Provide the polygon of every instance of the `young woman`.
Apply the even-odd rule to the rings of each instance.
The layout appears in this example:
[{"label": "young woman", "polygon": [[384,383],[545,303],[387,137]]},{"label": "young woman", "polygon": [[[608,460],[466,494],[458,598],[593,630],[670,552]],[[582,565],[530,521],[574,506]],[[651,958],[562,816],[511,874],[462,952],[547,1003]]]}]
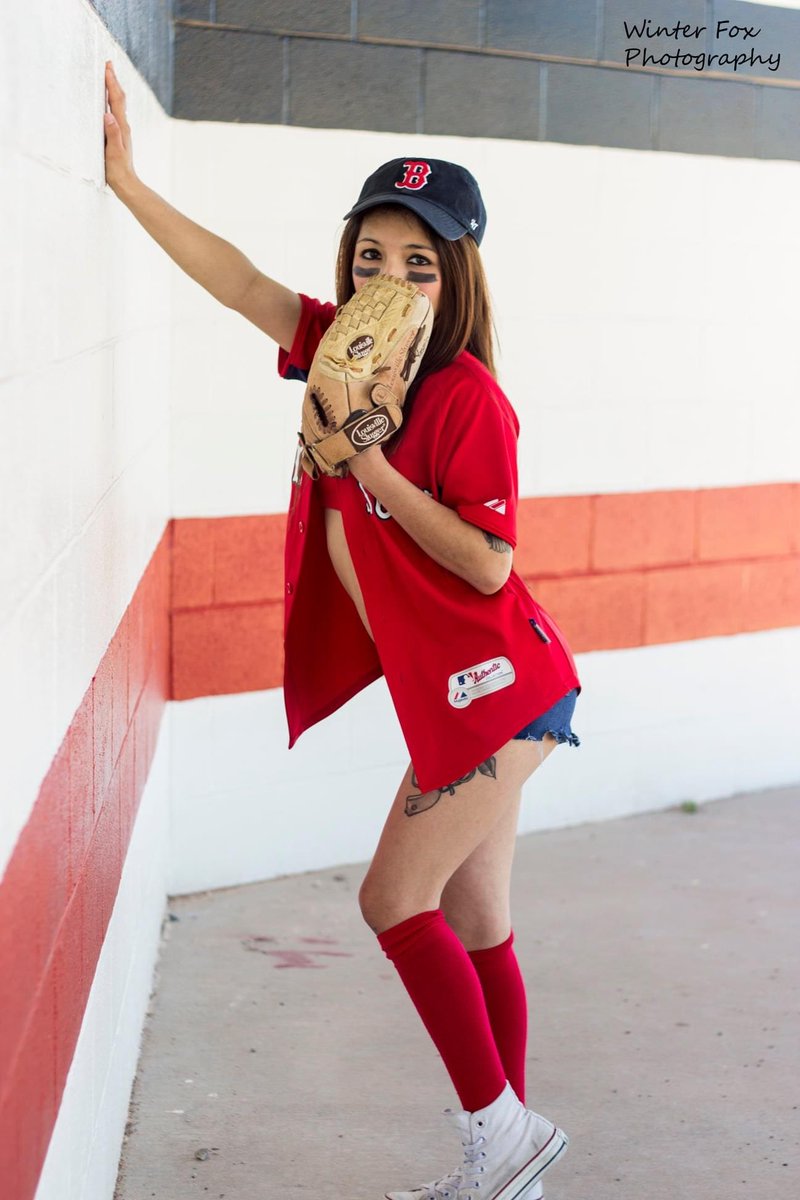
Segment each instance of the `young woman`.
[{"label": "young woman", "polygon": [[[393,439],[350,458],[348,477],[313,479],[295,463],[286,542],[285,699],[291,742],[383,673],[411,755],[359,894],[361,912],[404,984],[447,1068],[463,1110],[444,1110],[463,1144],[463,1161],[447,1176],[404,1192],[385,1193],[396,1200],[532,1200],[542,1195],[541,1176],[568,1144],[561,1129],[525,1107],[526,994],[513,946],[509,886],[522,786],[558,743],[580,744],[569,724],[581,686],[571,652],[558,627],[512,569],[517,503],[517,415],[495,379],[489,297],[479,252],[486,216],[478,185],[465,168],[441,160],[403,158],[386,163],[368,178],[348,215],[338,254],[336,289],[339,306],[377,272],[410,280],[429,296],[435,316],[431,340],[404,407],[404,423]],[[139,181],[134,172],[124,95],[107,63],[106,182],[176,263],[219,300],[254,323],[278,344],[280,375],[302,380],[336,309],[268,279],[234,247],[184,217]],[[328,635],[321,650],[317,603],[323,595]]]}]

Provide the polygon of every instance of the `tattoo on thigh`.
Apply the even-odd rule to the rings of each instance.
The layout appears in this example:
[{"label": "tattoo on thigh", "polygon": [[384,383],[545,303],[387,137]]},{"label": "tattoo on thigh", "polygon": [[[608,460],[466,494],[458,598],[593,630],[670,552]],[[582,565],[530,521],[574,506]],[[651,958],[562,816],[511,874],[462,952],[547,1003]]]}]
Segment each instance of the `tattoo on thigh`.
[{"label": "tattoo on thigh", "polygon": [[501,553],[509,553],[512,549],[511,545],[497,536],[483,529],[483,534],[486,541],[492,550]]},{"label": "tattoo on thigh", "polygon": [[[456,787],[468,783],[478,772],[496,780],[496,756],[491,756],[462,777],[449,784],[426,793],[411,794],[405,798],[405,815],[410,816],[431,809],[446,794],[454,796]],[[420,788],[413,767],[411,781],[414,787]]]}]

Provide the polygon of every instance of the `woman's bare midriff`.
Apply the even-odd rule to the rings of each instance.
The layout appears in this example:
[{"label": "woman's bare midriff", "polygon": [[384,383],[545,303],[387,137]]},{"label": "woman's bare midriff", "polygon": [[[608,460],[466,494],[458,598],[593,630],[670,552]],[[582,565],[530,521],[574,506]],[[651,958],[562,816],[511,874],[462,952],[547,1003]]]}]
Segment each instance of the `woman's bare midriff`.
[{"label": "woman's bare midriff", "polygon": [[339,510],[325,507],[326,536],[329,555],[335,571],[344,588],[353,601],[364,626],[370,637],[374,639],[367,617],[361,589],[355,571],[344,531],[342,516]]}]

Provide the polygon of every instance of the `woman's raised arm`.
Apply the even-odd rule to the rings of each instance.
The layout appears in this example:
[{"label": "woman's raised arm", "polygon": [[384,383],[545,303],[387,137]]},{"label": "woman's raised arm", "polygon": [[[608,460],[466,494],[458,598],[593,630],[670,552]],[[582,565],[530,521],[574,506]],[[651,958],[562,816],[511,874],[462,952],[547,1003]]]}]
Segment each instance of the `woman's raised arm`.
[{"label": "woman's raised arm", "polygon": [[133,167],[131,131],[125,114],[125,95],[108,60],[105,71],[110,110],[104,117],[106,183],[144,228],[180,268],[224,305],[239,312],[285,349],[290,349],[299,319],[301,306],[298,294],[266,276],[235,246],[186,217],[140,180]]}]

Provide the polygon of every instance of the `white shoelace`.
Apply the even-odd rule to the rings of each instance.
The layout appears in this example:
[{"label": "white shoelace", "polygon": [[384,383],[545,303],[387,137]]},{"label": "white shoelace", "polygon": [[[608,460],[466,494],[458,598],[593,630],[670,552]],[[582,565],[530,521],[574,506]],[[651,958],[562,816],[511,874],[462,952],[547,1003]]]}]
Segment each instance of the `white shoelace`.
[{"label": "white shoelace", "polygon": [[461,1183],[463,1178],[460,1171],[456,1170],[449,1173],[436,1182],[431,1190],[428,1191],[426,1200],[456,1200],[458,1192],[458,1188]]},{"label": "white shoelace", "polygon": [[478,1149],[487,1139],[482,1135],[473,1142],[462,1143],[464,1147],[464,1163],[460,1171],[453,1172],[439,1183],[443,1183],[452,1179],[455,1186],[455,1195],[448,1189],[440,1190],[439,1186],[435,1188],[438,1197],[443,1194],[453,1200],[469,1200],[467,1192],[480,1187],[479,1181],[470,1177],[484,1172],[484,1166],[478,1165],[477,1160],[486,1157],[485,1151]]}]

